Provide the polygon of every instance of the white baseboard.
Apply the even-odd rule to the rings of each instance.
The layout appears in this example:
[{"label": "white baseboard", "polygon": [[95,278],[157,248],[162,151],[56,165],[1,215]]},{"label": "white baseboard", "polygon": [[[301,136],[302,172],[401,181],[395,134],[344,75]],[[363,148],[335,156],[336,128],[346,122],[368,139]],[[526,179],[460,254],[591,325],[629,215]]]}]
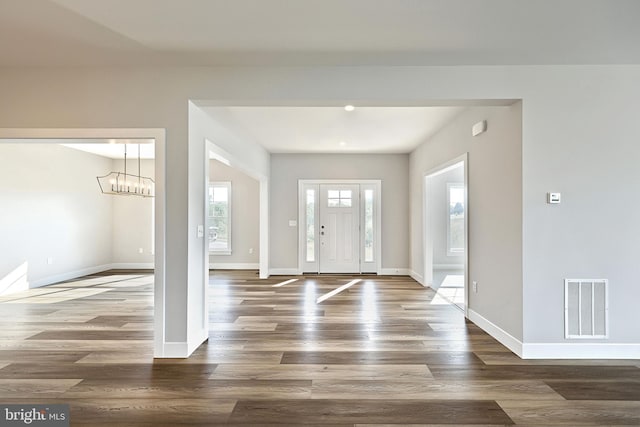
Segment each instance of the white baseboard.
[{"label": "white baseboard", "polygon": [[519,340],[508,333],[501,328],[471,309],[468,309],[468,315],[470,320],[517,355],[522,358],[523,356],[523,343]]},{"label": "white baseboard", "polygon": [[298,275],[303,274],[296,268],[273,268],[269,270],[269,274],[272,275]]},{"label": "white baseboard", "polygon": [[58,274],[39,279],[35,281],[31,282],[31,288],[35,288],[45,286],[56,283],[73,279],[80,277],[97,273],[105,271],[113,268],[111,264],[106,264],[73,271]]},{"label": "white baseboard", "polygon": [[523,343],[502,329],[469,308],[469,319],[486,332],[523,359],[636,359],[640,359],[640,344],[632,343],[586,343],[582,342],[560,343]]},{"label": "white baseboard", "polygon": [[155,266],[154,263],[115,263],[111,264],[109,269],[154,269]]},{"label": "white baseboard", "polygon": [[464,264],[433,264],[433,269],[436,270],[464,270]]},{"label": "white baseboard", "polygon": [[187,357],[191,355],[198,347],[208,340],[209,336],[208,325],[207,328],[201,328],[195,335],[195,337],[192,337],[189,342],[187,347],[188,355]]},{"label": "white baseboard", "polygon": [[411,271],[407,268],[381,268],[380,271],[380,275],[396,275],[409,276]]},{"label": "white baseboard", "polygon": [[426,286],[424,282],[424,277],[416,272],[412,270],[409,273],[410,277],[412,278],[423,286],[427,287]]},{"label": "white baseboard", "polygon": [[154,263],[114,263],[110,264],[106,264],[54,275],[39,279],[30,283],[30,288],[36,288],[69,280],[106,271],[114,269],[154,269]]},{"label": "white baseboard", "polygon": [[161,354],[155,354],[153,358],[183,358],[188,357],[188,344],[185,340],[185,342],[165,342],[162,346],[162,350]]},{"label": "white baseboard", "polygon": [[529,343],[525,343],[523,347],[523,359],[640,359],[640,344],[630,343]]},{"label": "white baseboard", "polygon": [[[295,268],[273,268],[269,270],[269,275],[300,275],[304,273]],[[379,275],[396,275],[409,276],[410,272],[408,268],[381,268]]]},{"label": "white baseboard", "polygon": [[154,354],[154,358],[187,358],[201,345],[208,340],[208,331],[198,333],[198,338],[193,339],[189,342],[165,342],[161,347],[161,354]]},{"label": "white baseboard", "polygon": [[210,263],[209,266],[210,269],[229,270],[259,270],[259,263]]}]

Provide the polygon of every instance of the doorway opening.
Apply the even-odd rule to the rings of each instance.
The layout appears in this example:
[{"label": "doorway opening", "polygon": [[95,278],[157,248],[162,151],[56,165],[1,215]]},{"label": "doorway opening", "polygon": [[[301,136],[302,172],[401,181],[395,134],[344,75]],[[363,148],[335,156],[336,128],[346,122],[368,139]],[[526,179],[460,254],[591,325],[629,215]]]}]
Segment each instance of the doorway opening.
[{"label": "doorway opening", "polygon": [[208,186],[207,215],[207,233],[210,269],[225,270],[259,270],[259,181],[250,176],[215,159],[210,159],[210,166]]},{"label": "doorway opening", "polygon": [[381,180],[299,180],[299,212],[298,219],[299,241],[299,274],[308,273],[329,273],[350,274],[371,273],[380,274],[381,244]]},{"label": "doorway opening", "polygon": [[[258,269],[259,279],[269,278],[268,265],[268,189],[269,185],[268,178],[245,167],[243,162],[213,142],[205,138],[204,187],[204,209],[207,234],[204,240],[205,268],[205,277],[209,277],[210,268],[241,269]],[[233,249],[233,216],[242,223],[240,248],[245,252],[241,258],[233,257],[233,253],[239,253]],[[236,201],[239,206],[233,207],[234,191],[231,176],[235,176],[243,184],[241,192],[244,196]],[[247,228],[253,230],[247,234]],[[234,211],[239,215],[232,215]],[[226,267],[219,266],[226,263]]]},{"label": "doorway opening", "polygon": [[[165,129],[122,128],[99,129],[25,128],[21,129],[0,129],[0,143],[13,144],[18,150],[13,154],[23,156],[37,174],[28,174],[28,168],[17,169],[29,178],[19,183],[25,188],[22,194],[32,194],[40,197],[36,201],[38,208],[32,213],[43,216],[38,223],[26,223],[27,216],[19,215],[17,204],[11,212],[16,222],[8,221],[4,223],[19,230],[26,229],[40,242],[19,252],[14,246],[14,254],[24,258],[24,274],[25,288],[39,287],[110,269],[153,270],[154,320],[154,355],[162,356],[165,337],[164,311],[165,239],[165,180],[164,159]],[[67,200],[82,194],[81,185],[88,185],[87,191],[96,191],[96,205],[109,201],[109,197],[102,195],[96,177],[124,166],[122,158],[99,152],[103,149],[108,152],[118,145],[121,150],[125,143],[139,146],[156,160],[142,159],[142,174],[153,176],[155,181],[155,197],[143,201],[145,212],[140,212],[136,199],[131,203],[123,197],[116,211],[103,207],[94,215],[82,215],[81,220],[70,219],[72,205],[78,213],[90,202],[86,199],[76,202]],[[127,226],[136,227],[131,221],[130,213],[143,224],[135,235],[126,235],[118,230],[99,241],[96,236],[104,231],[109,223],[121,224],[123,215],[128,219]],[[74,247],[88,232],[89,238],[88,251],[82,251],[80,247]],[[59,188],[60,181],[53,177],[57,175],[75,188]],[[18,235],[16,242],[22,245],[28,240],[26,235]],[[104,252],[108,244],[118,248],[118,253]],[[92,147],[99,153],[90,154],[82,153]],[[99,225],[91,228],[97,218],[103,219]],[[45,234],[38,234],[36,227],[42,226]],[[47,174],[46,179],[36,179],[38,174]],[[53,203],[57,210],[47,207],[46,203]],[[59,248],[65,241],[70,244],[64,249]],[[46,190],[49,185],[57,194]],[[69,232],[60,234],[66,227]],[[55,212],[60,214],[53,218]]]},{"label": "doorway opening", "polygon": [[465,154],[426,173],[424,179],[424,198],[425,202],[424,217],[425,276],[427,284],[437,292],[437,300],[448,302],[466,312],[468,304],[468,225],[467,178],[467,155]]}]

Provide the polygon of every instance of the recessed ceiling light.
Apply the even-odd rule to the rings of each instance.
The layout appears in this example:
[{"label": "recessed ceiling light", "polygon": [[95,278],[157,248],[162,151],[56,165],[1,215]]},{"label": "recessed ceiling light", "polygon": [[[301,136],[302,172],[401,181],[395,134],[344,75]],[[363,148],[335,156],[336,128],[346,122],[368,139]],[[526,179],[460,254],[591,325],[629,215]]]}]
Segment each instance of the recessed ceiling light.
[{"label": "recessed ceiling light", "polygon": [[342,141],[338,144],[343,147],[347,145],[348,144],[344,141]]},{"label": "recessed ceiling light", "polygon": [[351,105],[346,105],[344,108],[345,110],[351,112],[349,111],[353,111],[355,110],[355,106]]}]

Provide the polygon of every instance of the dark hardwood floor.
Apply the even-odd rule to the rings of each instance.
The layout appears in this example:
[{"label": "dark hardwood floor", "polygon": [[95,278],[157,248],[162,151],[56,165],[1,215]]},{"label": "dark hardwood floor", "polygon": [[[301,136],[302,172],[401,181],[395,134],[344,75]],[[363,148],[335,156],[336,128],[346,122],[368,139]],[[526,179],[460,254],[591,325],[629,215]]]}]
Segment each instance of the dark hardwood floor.
[{"label": "dark hardwood floor", "polygon": [[255,272],[217,272],[210,280],[210,339],[188,359],[152,360],[152,276],[131,271],[90,277],[0,298],[0,403],[70,403],[72,426],[268,425],[460,425],[595,426],[640,425],[640,361],[523,361],[474,325],[465,321],[460,311],[434,297],[434,292],[405,277],[356,276],[363,281],[320,303],[315,302],[322,295],[350,281],[354,276],[310,276],[280,287],[272,286],[289,278],[258,280]]}]

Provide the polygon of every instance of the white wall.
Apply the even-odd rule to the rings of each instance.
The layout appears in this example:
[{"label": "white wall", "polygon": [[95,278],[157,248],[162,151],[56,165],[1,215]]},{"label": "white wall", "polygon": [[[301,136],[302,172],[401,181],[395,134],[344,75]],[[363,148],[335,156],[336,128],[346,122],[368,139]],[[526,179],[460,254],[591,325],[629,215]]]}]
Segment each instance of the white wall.
[{"label": "white wall", "polygon": [[[148,198],[125,196],[105,196],[113,199],[112,210],[113,231],[112,236],[112,262],[115,268],[153,268],[154,259],[153,216],[153,198]],[[141,160],[140,172],[142,176],[154,178],[155,174],[154,160]],[[113,160],[110,171],[123,171],[123,160]],[[128,173],[137,173],[137,161],[127,160]],[[141,248],[143,253],[138,253]]]},{"label": "white wall", "polygon": [[298,269],[298,228],[288,226],[288,220],[298,220],[298,179],[382,179],[382,268],[405,269],[409,266],[408,189],[408,176],[409,156],[402,154],[385,155],[349,154],[306,155],[292,154],[272,154],[271,171],[272,190],[271,195],[270,230],[273,237],[270,251],[272,269]]},{"label": "white wall", "polygon": [[[640,65],[614,65],[610,66],[588,66],[318,67],[213,67],[179,68],[136,67],[0,69],[0,128],[166,128],[166,209],[165,336],[167,349],[187,339],[189,313],[196,309],[186,302],[190,293],[197,299],[197,292],[184,284],[190,281],[188,260],[204,256],[204,244],[189,251],[188,242],[196,236],[189,222],[189,212],[194,212],[194,220],[204,223],[204,212],[190,205],[190,196],[204,200],[203,168],[190,169],[189,155],[205,157],[191,136],[205,136],[208,132],[193,133],[188,126],[189,99],[214,100],[219,105],[408,105],[438,105],[439,101],[522,99],[522,277],[513,285],[523,288],[522,338],[525,343],[563,343],[563,279],[577,275],[610,278],[611,344],[640,343],[640,332],[629,320],[640,297],[640,287],[636,285],[640,248],[631,236],[640,235],[640,224],[632,215],[620,217],[614,206],[635,192],[640,180],[635,162],[640,156],[640,131],[635,120],[640,107]],[[225,148],[242,158],[243,151],[267,160],[268,154],[241,144]],[[563,204],[551,208],[545,202],[546,191],[563,191]],[[500,316],[501,307],[491,317]],[[556,356],[564,355],[558,348]]]},{"label": "white wall", "polygon": [[232,189],[231,218],[232,253],[228,255],[210,255],[210,262],[213,263],[213,268],[245,269],[250,268],[258,268],[259,258],[259,182],[243,173],[216,160],[210,160],[210,181],[230,181]]},{"label": "white wall", "polygon": [[[112,245],[112,198],[104,195],[100,192],[96,176],[111,169],[112,160],[54,144],[16,144],[0,143],[0,251],[0,280],[24,262],[28,264],[27,279],[31,287],[45,285],[69,278],[102,270],[111,263]],[[53,264],[48,264],[48,258],[52,258]]]},{"label": "white wall", "polygon": [[[171,335],[162,356],[167,357],[191,354],[198,346],[208,338],[208,301],[207,292],[209,272],[208,267],[208,239],[198,236],[197,228],[206,224],[207,177],[210,172],[210,154],[212,150],[226,159],[231,166],[260,180],[260,222],[266,223],[268,208],[270,155],[263,147],[252,141],[236,139],[193,102],[188,102],[188,158],[186,174],[188,179],[187,224],[187,271],[183,279],[187,279],[187,292],[176,282],[170,292],[179,299],[166,306],[169,320],[177,317],[178,325],[166,325],[167,331],[171,330]],[[260,227],[260,243],[261,277],[268,268],[268,230],[264,227]],[[182,273],[179,269],[173,271],[177,274]],[[170,220],[166,226],[171,227]]]},{"label": "white wall", "polygon": [[[596,341],[607,343],[635,343],[635,358],[640,357],[637,303],[640,299],[638,280],[640,276],[640,243],[640,222],[634,213],[640,208],[636,195],[640,186],[638,162],[640,158],[640,128],[637,124],[637,114],[640,109],[640,66],[615,68],[595,67],[588,73],[579,73],[574,67],[557,71],[551,68],[543,70],[531,84],[531,96],[524,101],[523,152],[523,193],[524,320],[524,341],[528,343],[564,343],[563,314],[563,278],[607,278],[610,282],[609,314],[610,318],[610,339]],[[545,204],[546,192],[562,192],[562,203],[558,206]]]},{"label": "white wall", "polygon": [[[100,192],[96,177],[104,175],[111,171],[123,169],[123,162],[103,157],[55,144],[42,144],[0,143],[0,203],[4,207],[1,212],[0,223],[4,243],[0,249],[0,280],[25,260],[28,264],[28,280],[31,287],[41,286],[83,275],[114,268],[153,268],[153,237],[152,198],[124,197],[105,195]],[[154,177],[154,160],[143,160],[140,168],[143,175]],[[48,258],[53,258],[53,264],[47,264]]]},{"label": "white wall", "polygon": [[433,263],[435,268],[443,268],[442,266],[456,265],[462,268],[464,264],[464,256],[460,255],[448,255],[447,250],[448,237],[447,230],[447,223],[449,218],[448,211],[447,185],[450,183],[464,185],[464,167],[459,167],[435,176],[431,178],[431,196],[434,198],[428,204],[431,208],[431,213],[433,236]]},{"label": "white wall", "polygon": [[[448,161],[468,152],[468,191],[469,281],[477,281],[479,292],[469,294],[469,308],[520,340],[522,335],[522,233],[521,104],[519,102],[510,107],[469,108],[411,154],[411,226],[412,270],[420,274],[424,272],[423,231],[423,185],[425,173]],[[488,131],[477,137],[471,137],[471,125],[481,120],[488,120]]]}]

